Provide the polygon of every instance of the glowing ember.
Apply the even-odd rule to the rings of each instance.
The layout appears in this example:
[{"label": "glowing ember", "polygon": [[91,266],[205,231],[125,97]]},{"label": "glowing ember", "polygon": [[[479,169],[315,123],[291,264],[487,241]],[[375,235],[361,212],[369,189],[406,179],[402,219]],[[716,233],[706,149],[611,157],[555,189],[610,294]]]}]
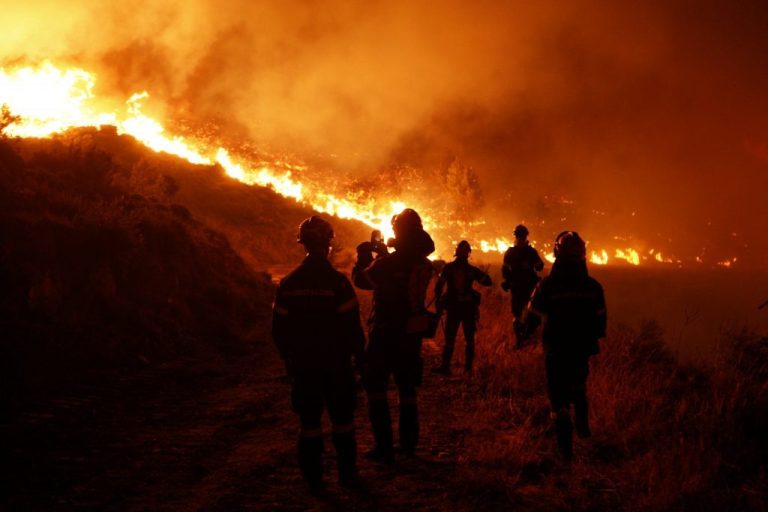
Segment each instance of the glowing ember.
[{"label": "glowing ember", "polygon": [[717,262],[717,265],[726,268],[730,268],[733,264],[737,262],[738,258],[735,257],[730,260],[726,260]]}]

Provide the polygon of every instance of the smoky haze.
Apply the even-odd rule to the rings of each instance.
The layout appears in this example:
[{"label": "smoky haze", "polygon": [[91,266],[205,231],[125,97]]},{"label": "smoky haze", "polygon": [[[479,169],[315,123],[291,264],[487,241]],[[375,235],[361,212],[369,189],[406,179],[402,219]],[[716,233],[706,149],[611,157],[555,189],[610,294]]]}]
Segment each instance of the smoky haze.
[{"label": "smoky haze", "polygon": [[[552,228],[575,228],[607,237],[632,235],[647,241],[664,240],[681,253],[696,255],[710,251],[757,263],[766,259],[768,238],[761,233],[768,223],[768,59],[768,7],[724,2],[648,2],[633,8],[611,2],[470,2],[196,1],[115,2],[3,2],[4,34],[0,42],[0,57],[6,64],[47,59],[70,62],[99,72],[99,90],[126,96],[143,88],[162,101],[166,114],[208,120],[259,143],[310,156],[340,171],[365,176],[399,164],[427,170],[459,161],[477,176],[479,215],[510,229],[517,221],[546,217]],[[553,213],[552,202],[579,206],[579,212]]]}]

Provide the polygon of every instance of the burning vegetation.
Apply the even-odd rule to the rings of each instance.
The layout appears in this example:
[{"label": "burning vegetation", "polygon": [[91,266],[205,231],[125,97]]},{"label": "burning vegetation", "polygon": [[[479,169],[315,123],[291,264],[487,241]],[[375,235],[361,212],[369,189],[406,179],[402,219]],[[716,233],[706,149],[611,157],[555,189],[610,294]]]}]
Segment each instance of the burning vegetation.
[{"label": "burning vegetation", "polygon": [[[477,174],[454,158],[440,171],[431,177],[425,172],[407,168],[383,170],[387,180],[343,183],[332,170],[311,167],[295,158],[268,155],[247,148],[237,153],[201,134],[177,135],[172,133],[158,120],[144,113],[142,106],[150,97],[147,91],[135,92],[120,107],[115,98],[101,98],[96,95],[96,75],[80,68],[60,68],[48,62],[36,67],[22,67],[0,70],[0,102],[8,112],[2,130],[8,137],[45,138],[77,127],[114,127],[118,134],[127,134],[154,151],[172,154],[193,164],[221,166],[229,177],[246,184],[267,187],[281,195],[313,209],[345,219],[357,220],[392,237],[390,218],[407,204],[422,212],[426,228],[433,232],[438,243],[438,255],[449,256],[453,245],[460,239],[468,239],[484,253],[502,253],[514,242],[494,224],[477,215],[483,200]],[[686,259],[666,256],[656,248],[626,247],[624,237],[615,237],[614,248],[589,246],[590,261],[597,265],[621,263],[632,265],[680,265],[706,261],[700,256]],[[547,259],[553,261],[549,239],[554,233],[544,218],[532,220],[532,228],[540,233],[537,245],[543,249]],[[561,198],[544,204],[559,204],[546,215],[563,215],[558,221],[563,225],[576,210],[573,201]],[[737,256],[721,261],[707,261],[728,268],[739,260]]]}]

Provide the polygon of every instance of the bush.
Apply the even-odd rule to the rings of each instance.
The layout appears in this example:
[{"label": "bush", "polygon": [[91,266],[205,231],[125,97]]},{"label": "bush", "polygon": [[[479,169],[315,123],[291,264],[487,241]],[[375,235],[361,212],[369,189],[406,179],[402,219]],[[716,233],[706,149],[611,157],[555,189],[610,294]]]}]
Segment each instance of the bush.
[{"label": "bush", "polygon": [[637,330],[615,327],[601,346],[601,354],[592,359],[589,391],[594,437],[587,441],[576,440],[576,458],[570,467],[559,463],[548,413],[541,346],[509,351],[510,313],[502,295],[494,291],[486,295],[481,341],[487,350],[481,350],[475,381],[481,398],[467,415],[463,461],[457,481],[464,483],[457,492],[478,506],[489,507],[488,499],[499,508],[517,505],[532,510],[583,509],[658,510],[681,509],[714,510],[765,510],[768,493],[767,465],[768,412],[768,340],[745,332],[730,336],[715,363],[696,367],[679,363],[666,347],[660,327],[648,322]]},{"label": "bush", "polygon": [[[264,341],[272,292],[269,275],[252,270],[232,248],[226,237],[201,223],[183,206],[174,204],[175,182],[161,172],[147,171],[151,166],[128,165],[93,142],[93,133],[84,130],[50,140],[0,141],[0,275],[4,284],[0,291],[4,400],[20,402],[32,392],[41,392],[81,381],[93,372],[158,363],[180,357],[227,357],[248,350],[253,343]],[[152,160],[154,154],[145,149],[144,159]]]}]

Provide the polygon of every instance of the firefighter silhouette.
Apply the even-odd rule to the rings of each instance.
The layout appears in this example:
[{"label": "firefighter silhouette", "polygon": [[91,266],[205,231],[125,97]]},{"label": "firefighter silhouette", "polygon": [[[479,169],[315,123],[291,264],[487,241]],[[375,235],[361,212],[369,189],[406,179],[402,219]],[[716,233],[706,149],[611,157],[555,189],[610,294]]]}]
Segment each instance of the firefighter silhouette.
[{"label": "firefighter silhouette", "polygon": [[293,407],[300,420],[300,436],[298,442],[298,459],[301,472],[313,492],[323,491],[322,462],[323,443],[321,421],[323,410],[327,409],[332,425],[332,439],[337,453],[338,475],[340,485],[354,485],[357,481],[356,456],[356,442],[353,420],[356,396],[352,359],[359,365],[362,361],[365,339],[360,319],[358,303],[354,289],[346,276],[335,270],[328,260],[331,239],[334,235],[331,225],[320,217],[312,216],[301,223],[297,241],[304,245],[308,255],[298,267],[282,279],[277,290],[273,308],[272,334],[292,383],[291,397]]},{"label": "firefighter silhouette", "polygon": [[506,291],[511,292],[511,300],[513,319],[513,328],[516,339],[516,348],[520,348],[527,337],[521,321],[524,310],[536,285],[540,279],[537,273],[543,270],[544,264],[537,251],[530,244],[527,239],[529,232],[525,225],[517,225],[514,231],[515,241],[513,246],[508,248],[503,257],[502,275],[503,279],[502,288]]},{"label": "firefighter silhouette", "polygon": [[[490,286],[492,282],[490,276],[485,272],[469,263],[469,258],[471,251],[471,246],[466,240],[462,240],[457,246],[454,261],[446,264],[435,285],[435,298],[437,305],[438,313],[446,312],[446,321],[444,330],[445,344],[442,356],[442,364],[433,371],[447,375],[451,374],[451,361],[459,326],[462,326],[465,340],[465,372],[471,373],[473,364],[475,348],[475,337],[481,296],[479,292],[472,287],[475,281],[484,286]],[[447,284],[447,290],[444,295],[443,290]]]},{"label": "firefighter silhouette", "polygon": [[419,439],[419,428],[417,390],[421,383],[423,368],[421,349],[424,332],[422,323],[427,289],[433,273],[433,267],[427,256],[434,251],[434,243],[423,227],[418,213],[411,209],[406,209],[391,219],[395,237],[387,242],[395,249],[391,255],[380,249],[374,254],[375,247],[369,241],[358,245],[358,258],[353,271],[353,281],[360,289],[373,290],[373,307],[365,362],[364,385],[367,393],[369,414],[376,446],[365,456],[379,462],[391,462],[393,458],[393,435],[387,393],[390,376],[394,377],[399,396],[399,446],[403,455],[413,455]]},{"label": "firefighter silhouette", "polygon": [[605,336],[607,318],[605,301],[602,286],[587,274],[585,243],[575,231],[564,231],[555,240],[555,262],[549,275],[540,282],[533,293],[527,310],[526,328],[533,330],[544,320],[542,336],[545,358],[545,369],[552,417],[554,421],[559,450],[564,459],[570,460],[572,456],[572,438],[573,424],[571,420],[570,405],[574,405],[575,431],[581,438],[590,436],[587,390],[586,386],[589,369],[589,358],[599,352],[598,340]]}]

